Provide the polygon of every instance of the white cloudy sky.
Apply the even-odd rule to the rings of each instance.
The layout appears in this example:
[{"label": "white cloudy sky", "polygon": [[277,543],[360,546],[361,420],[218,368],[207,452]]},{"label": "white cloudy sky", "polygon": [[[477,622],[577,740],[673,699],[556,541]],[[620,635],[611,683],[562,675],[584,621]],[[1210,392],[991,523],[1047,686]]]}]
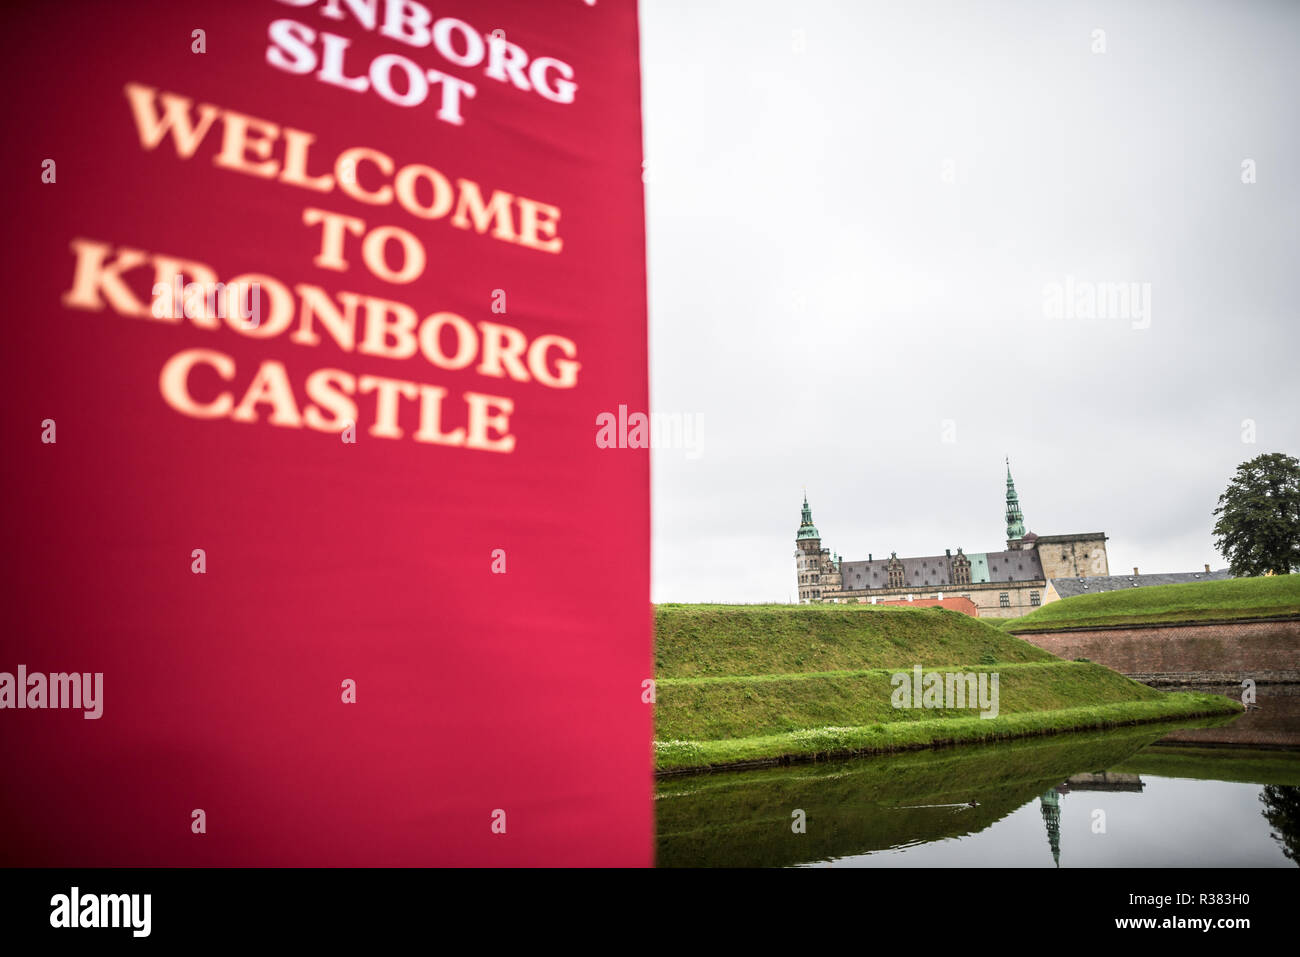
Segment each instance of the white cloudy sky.
[{"label": "white cloudy sky", "polygon": [[[655,601],[789,601],[794,593],[793,540],[805,485],[825,544],[849,559],[1003,547],[1004,455],[1010,455],[1028,527],[1041,534],[1105,530],[1113,570],[1180,571],[1224,564],[1212,547],[1212,508],[1238,462],[1265,451],[1300,453],[1297,316],[1300,4],[1283,2],[1007,3],[730,0],[641,0],[650,280],[652,409],[703,416],[702,455],[662,449],[653,455]],[[1044,284],[1078,281],[1150,283],[1150,320],[1046,318]],[[1243,185],[1241,162],[1255,160],[1258,182]],[[1093,30],[1105,30],[1106,53],[1091,53]],[[1256,444],[1242,442],[1244,419],[1255,421]],[[943,420],[952,420],[956,442],[943,442]]]}]

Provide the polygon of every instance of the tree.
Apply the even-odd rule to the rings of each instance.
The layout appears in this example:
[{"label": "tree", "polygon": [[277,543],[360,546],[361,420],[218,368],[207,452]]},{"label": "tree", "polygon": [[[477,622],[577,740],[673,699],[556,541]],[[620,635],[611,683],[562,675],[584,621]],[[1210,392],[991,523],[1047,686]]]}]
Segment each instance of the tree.
[{"label": "tree", "polygon": [[1259,797],[1266,809],[1262,813],[1271,828],[1277,831],[1269,836],[1281,843],[1284,856],[1300,865],[1300,787],[1292,786],[1265,786]]},{"label": "tree", "polygon": [[1219,499],[1213,514],[1219,517],[1213,528],[1216,549],[1228,559],[1232,573],[1238,577],[1288,573],[1300,568],[1300,460],[1282,453],[1266,453],[1239,465],[1235,476]]}]

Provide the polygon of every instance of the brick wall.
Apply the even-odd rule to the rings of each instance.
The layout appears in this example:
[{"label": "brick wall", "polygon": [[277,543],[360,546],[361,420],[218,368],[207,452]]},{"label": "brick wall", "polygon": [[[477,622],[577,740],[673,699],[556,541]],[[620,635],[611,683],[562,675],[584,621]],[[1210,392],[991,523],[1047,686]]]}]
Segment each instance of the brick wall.
[{"label": "brick wall", "polygon": [[[907,604],[906,599],[910,593],[913,597],[913,605],[926,601],[933,605],[942,593],[945,605],[949,598],[962,599],[963,605],[957,610],[972,613],[965,605],[968,601],[976,617],[1019,617],[1030,613],[1043,603],[1046,592],[1046,582],[1041,581],[1010,583],[981,583],[919,588],[852,590],[833,595],[825,595],[832,601],[870,603],[873,596],[878,604],[900,603]],[[1008,597],[1008,607],[1001,607],[1001,595],[1004,591]]]},{"label": "brick wall", "polygon": [[946,597],[942,599],[932,598],[917,598],[910,602],[903,600],[892,600],[878,601],[877,605],[911,607],[928,607],[939,606],[966,614],[972,617],[978,617],[978,608],[969,598],[961,597]]},{"label": "brick wall", "polygon": [[1024,639],[1068,661],[1082,657],[1128,675],[1150,680],[1156,676],[1169,681],[1181,675],[1206,680],[1225,675],[1237,681],[1246,677],[1278,681],[1293,680],[1300,669],[1300,618],[1117,628],[1103,628],[1017,634]]}]

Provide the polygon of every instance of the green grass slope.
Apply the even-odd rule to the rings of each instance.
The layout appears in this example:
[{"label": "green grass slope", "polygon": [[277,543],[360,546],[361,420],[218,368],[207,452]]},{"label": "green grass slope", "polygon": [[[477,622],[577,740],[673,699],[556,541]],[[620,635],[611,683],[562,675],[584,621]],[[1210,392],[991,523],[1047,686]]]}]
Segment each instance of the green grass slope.
[{"label": "green grass slope", "polygon": [[938,607],[910,609],[864,605],[765,605],[743,606],[705,605],[659,605],[655,613],[657,678],[781,674],[910,667],[914,664],[1055,661],[1055,656],[993,628],[985,621]]},{"label": "green grass slope", "polygon": [[[898,750],[1113,726],[1196,715],[1233,714],[1241,707],[1223,696],[1160,692],[1090,662],[1065,662],[983,621],[941,608],[907,609],[864,606],[704,606],[666,605],[656,608],[656,762],[660,772]],[[894,675],[919,665],[927,672],[998,673],[998,716],[983,719],[973,702],[968,708],[893,708]]]},{"label": "green grass slope", "polygon": [[1143,587],[1077,596],[1050,603],[1025,616],[1000,622],[1000,628],[1011,633],[1090,626],[1186,622],[1300,615],[1300,574]]},{"label": "green grass slope", "polygon": [[[666,738],[712,739],[771,734],[828,725],[863,725],[972,717],[971,709],[892,708],[891,670],[880,670],[807,675],[661,680],[657,683],[657,730]],[[991,666],[960,665],[961,671],[999,673],[999,714],[1060,710],[1085,702],[1096,705],[1138,701],[1158,701],[1164,694],[1096,664],[1057,661]]]}]

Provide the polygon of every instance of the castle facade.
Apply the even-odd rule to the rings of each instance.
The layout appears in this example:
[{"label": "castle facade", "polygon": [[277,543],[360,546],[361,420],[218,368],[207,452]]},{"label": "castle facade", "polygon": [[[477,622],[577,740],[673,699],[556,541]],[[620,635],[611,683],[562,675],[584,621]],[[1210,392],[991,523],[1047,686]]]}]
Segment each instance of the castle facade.
[{"label": "castle facade", "polygon": [[1002,551],[965,553],[962,547],[929,556],[901,558],[891,551],[889,558],[846,561],[822,546],[820,533],[813,522],[810,505],[805,494],[799,528],[796,534],[796,570],[800,603],[887,602],[955,598],[967,598],[976,606],[978,617],[1018,617],[1057,597],[1048,587],[1049,580],[1110,576],[1104,532],[1041,536],[1026,531],[1008,462],[1006,484],[1006,548]]}]

